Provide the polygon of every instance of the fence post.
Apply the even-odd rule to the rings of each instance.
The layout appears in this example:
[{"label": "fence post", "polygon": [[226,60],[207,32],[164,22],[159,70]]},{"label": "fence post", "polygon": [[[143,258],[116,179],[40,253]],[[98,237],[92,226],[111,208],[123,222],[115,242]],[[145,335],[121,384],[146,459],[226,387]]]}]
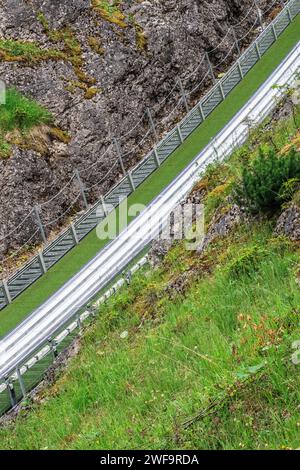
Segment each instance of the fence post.
[{"label": "fence post", "polygon": [[108,212],[105,201],[103,195],[100,196],[100,197],[103,210],[105,217],[109,216],[108,215]]},{"label": "fence post", "polygon": [[209,70],[212,77],[213,82],[214,84],[216,83],[216,79],[215,74],[214,74],[212,65],[209,58],[209,55],[206,51],[205,53],[206,59],[208,64]]},{"label": "fence post", "polygon": [[83,199],[84,204],[86,209],[88,208],[88,204],[85,192],[85,187],[80,177],[79,171],[77,170],[75,170],[75,174],[79,185],[81,194]]},{"label": "fence post", "polygon": [[184,105],[188,114],[189,110],[190,111],[186,96],[182,82],[180,78],[178,78],[178,83],[182,97]]},{"label": "fence post", "polygon": [[42,239],[45,244],[47,241],[46,235],[45,234],[45,230],[40,217],[39,209],[37,205],[35,205],[34,208],[35,213],[36,217],[36,221],[39,228]]},{"label": "fence post", "polygon": [[17,368],[16,371],[20,387],[24,400],[25,399],[27,394],[23,378],[21,372],[19,368]]},{"label": "fence post", "polygon": [[146,111],[149,119],[150,127],[151,127],[156,140],[158,140],[158,135],[155,124],[154,123],[150,109],[147,106]]},{"label": "fence post", "polygon": [[182,133],[180,126],[180,124],[177,124],[177,130],[179,138],[182,144],[184,141]]},{"label": "fence post", "polygon": [[274,23],[272,23],[272,24],[271,28],[272,26],[272,30],[274,37],[275,41],[277,41],[278,37],[275,26],[274,27]]},{"label": "fence post", "polygon": [[239,59],[238,58],[237,64],[241,78],[242,80],[244,77],[244,75],[241,64]]},{"label": "fence post", "polygon": [[257,40],[256,39],[254,43],[258,56],[258,58],[261,59],[261,54]]},{"label": "fence post", "polygon": [[234,40],[239,56],[241,55],[241,51],[239,43],[235,32],[234,27],[232,27],[232,32]]},{"label": "fence post", "polygon": [[200,102],[198,108],[203,122],[204,120],[205,122],[206,117],[205,119],[205,115],[203,109],[202,102]]},{"label": "fence post", "polygon": [[258,13],[258,17],[260,24],[262,28],[263,29],[264,29],[263,18],[262,12],[258,5],[257,0],[254,0],[254,1],[256,8],[256,9]]},{"label": "fence post", "polygon": [[72,237],[76,245],[79,243],[78,237],[76,231],[76,229],[74,223],[71,223],[71,229]]},{"label": "fence post", "polygon": [[51,339],[53,338],[50,338],[49,337],[48,342],[50,346],[50,351],[52,352],[53,356],[53,360],[55,361],[58,356],[57,348],[56,347],[55,342]]},{"label": "fence post", "polygon": [[222,84],[222,82],[219,83],[219,87],[221,94],[222,98],[224,101],[226,97],[224,91]]},{"label": "fence post", "polygon": [[44,252],[40,251],[39,250],[38,255],[40,266],[42,270],[42,271],[44,275],[47,271],[47,269],[43,255],[43,253]]},{"label": "fence post", "polygon": [[117,153],[117,154],[122,171],[124,175],[125,176],[126,176],[126,172],[123,161],[121,148],[120,147],[119,141],[115,138],[114,139],[114,143]]},{"label": "fence post", "polygon": [[161,165],[158,153],[157,147],[155,144],[154,149],[154,155],[157,166],[157,167],[161,167],[159,166]]},{"label": "fence post", "polygon": [[82,324],[80,314],[78,314],[76,318],[77,328],[78,326],[79,334],[83,333],[82,332]]},{"label": "fence post", "polygon": [[7,390],[10,402],[12,407],[15,407],[17,403],[17,400],[15,390],[13,385],[10,381],[9,383],[9,379],[6,379],[5,382],[6,382]]},{"label": "fence post", "polygon": [[291,24],[293,20],[292,19],[291,13],[290,10],[289,4],[287,4],[287,9],[289,20],[289,21]]},{"label": "fence post", "polygon": [[3,288],[6,299],[8,304],[11,304],[12,302],[12,300],[8,285],[7,281],[5,280],[3,280],[2,283]]},{"label": "fence post", "polygon": [[130,171],[129,170],[127,174],[129,182],[133,191],[135,191],[136,188],[135,187],[134,181],[132,176],[132,172]]}]

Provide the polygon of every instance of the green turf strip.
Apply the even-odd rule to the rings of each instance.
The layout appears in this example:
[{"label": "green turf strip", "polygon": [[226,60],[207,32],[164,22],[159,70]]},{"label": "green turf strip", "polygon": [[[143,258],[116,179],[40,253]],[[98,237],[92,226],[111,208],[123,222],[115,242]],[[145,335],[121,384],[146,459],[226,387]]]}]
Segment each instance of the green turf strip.
[{"label": "green turf strip", "polygon": [[[147,204],[167,186],[198,154],[209,142],[234,116],[271,74],[297,43],[300,36],[300,14],[285,31],[278,40],[232,92],[225,101],[218,106],[201,126],[196,129],[180,148],[175,151],[162,166],[139,187],[128,199],[128,205],[137,203]],[[76,247],[60,261],[45,275],[22,294],[10,305],[0,312],[0,335],[5,335],[29,314],[53,294],[88,262],[94,257],[107,242],[98,239],[94,230]]]}]

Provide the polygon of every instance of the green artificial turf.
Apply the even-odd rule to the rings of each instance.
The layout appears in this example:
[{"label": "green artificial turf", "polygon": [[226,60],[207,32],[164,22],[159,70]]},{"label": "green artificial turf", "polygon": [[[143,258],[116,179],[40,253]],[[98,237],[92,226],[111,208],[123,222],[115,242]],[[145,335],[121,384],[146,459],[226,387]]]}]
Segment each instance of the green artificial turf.
[{"label": "green artificial turf", "polygon": [[[167,186],[197,155],[210,141],[234,116],[264,82],[293,48],[299,39],[300,23],[300,14],[285,31],[278,40],[266,53],[247,75],[244,79],[232,92],[212,113],[202,125],[197,128],[181,147],[176,150],[163,165],[142,184],[128,199],[128,205],[137,203],[147,204]],[[59,262],[45,275],[21,295],[10,305],[0,312],[0,335],[5,335],[35,309],[54,293],[100,251],[106,242],[98,239],[94,230],[76,247]]]}]

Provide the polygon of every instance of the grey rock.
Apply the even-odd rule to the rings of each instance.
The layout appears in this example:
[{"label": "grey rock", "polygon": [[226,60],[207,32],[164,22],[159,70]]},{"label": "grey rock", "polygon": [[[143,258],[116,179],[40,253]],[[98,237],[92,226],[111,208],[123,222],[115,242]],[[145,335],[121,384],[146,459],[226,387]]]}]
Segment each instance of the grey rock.
[{"label": "grey rock", "polygon": [[283,212],[279,218],[277,222],[275,230],[275,234],[279,236],[284,236],[293,241],[300,241],[300,208],[295,204],[293,204]]},{"label": "grey rock", "polygon": [[[88,187],[95,185],[88,195],[91,203],[122,176],[119,167],[106,178],[106,174],[116,160],[116,155],[113,149],[89,171],[83,170],[99,160],[99,156],[107,149],[113,136],[124,136],[135,122],[141,118],[141,124],[125,139],[120,140],[125,153],[140,142],[142,136],[148,128],[148,121],[144,117],[145,106],[156,108],[158,103],[168,95],[178,76],[182,77],[186,89],[190,91],[206,72],[205,62],[195,75],[191,74],[205,51],[215,48],[231,25],[242,19],[253,4],[252,0],[222,0],[207,2],[203,0],[162,0],[135,2],[128,0],[122,2],[121,7],[127,17],[132,14],[147,38],[147,50],[137,48],[135,27],[122,28],[104,20],[92,9],[90,0],[1,0],[0,31],[0,38],[36,41],[40,47],[62,49],[63,45],[52,42],[36,16],[42,11],[53,30],[70,25],[82,47],[83,71],[96,81],[95,86],[103,91],[90,100],[86,99],[82,90],[76,87],[73,93],[68,89],[66,80],[79,81],[74,67],[68,60],[45,61],[32,65],[14,62],[0,62],[0,77],[10,86],[14,86],[26,95],[36,99],[53,113],[56,124],[70,133],[71,140],[68,146],[52,143],[46,156],[22,149],[14,149],[9,160],[0,161],[0,239],[4,236],[24,218],[35,204],[42,204],[66,184],[75,169],[81,170],[83,180]],[[45,223],[55,219],[64,212],[78,192],[78,188],[75,184],[52,204],[48,205],[42,217]],[[0,255],[23,243],[33,228],[34,224],[24,225],[0,246]],[[176,88],[173,95],[160,110],[152,113],[157,124],[169,113],[181,92]],[[229,37],[211,55],[212,62],[216,64],[227,54],[233,39]],[[126,167],[132,166],[150,146],[149,140],[142,151],[137,150],[125,158]],[[89,45],[89,37],[99,37],[105,54],[97,54]],[[239,35],[243,35],[253,23],[256,12],[251,13],[239,28]],[[55,231],[63,223],[63,219],[48,228]],[[165,125],[157,128],[162,134],[171,121],[166,120]],[[236,58],[236,50],[226,60],[225,65]],[[211,85],[208,80],[203,86]],[[193,103],[198,96],[193,96]]]}]

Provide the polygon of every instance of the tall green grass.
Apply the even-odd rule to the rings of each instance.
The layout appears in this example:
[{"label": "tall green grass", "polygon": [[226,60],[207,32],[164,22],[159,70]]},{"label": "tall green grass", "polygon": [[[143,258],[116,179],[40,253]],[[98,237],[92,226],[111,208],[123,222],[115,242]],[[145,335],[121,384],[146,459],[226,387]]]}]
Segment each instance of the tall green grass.
[{"label": "tall green grass", "polygon": [[[299,321],[300,291],[295,281],[294,271],[300,255],[291,246],[279,249],[280,243],[273,245],[271,225],[259,224],[250,231],[243,228],[230,239],[225,241],[211,255],[215,260],[212,275],[198,273],[200,280],[193,282],[185,295],[170,299],[165,288],[184,267],[179,269],[175,257],[173,270],[171,253],[159,271],[138,274],[129,289],[124,289],[99,310],[99,320],[81,338],[81,351],[55,385],[40,395],[42,403],[34,405],[27,417],[24,411],[14,425],[0,429],[0,449],[156,449],[264,448],[299,447],[298,425],[300,418],[299,401],[300,395],[298,366],[291,363],[292,342],[300,336]],[[265,247],[266,255],[263,260],[258,261],[250,273],[232,278],[221,255],[226,253],[226,259],[233,261],[241,249],[254,244]],[[215,400],[217,404],[213,415],[205,415],[186,430],[184,423],[211,405]],[[177,246],[174,250],[189,263],[190,258]],[[128,332],[127,339],[121,339],[124,331]]]},{"label": "tall green grass", "polygon": [[6,95],[6,103],[0,106],[0,129],[4,132],[8,132],[17,129],[25,131],[36,125],[43,124],[47,124],[52,120],[51,113],[34,100],[26,97],[14,89],[8,89]]},{"label": "tall green grass", "polygon": [[8,156],[10,152],[10,145],[7,140],[6,136],[10,131],[18,130],[22,133],[26,132],[35,126],[43,124],[49,124],[52,120],[51,113],[34,100],[26,97],[17,91],[16,89],[11,88],[6,91],[6,100],[5,104],[0,105],[0,157],[4,158]]}]

